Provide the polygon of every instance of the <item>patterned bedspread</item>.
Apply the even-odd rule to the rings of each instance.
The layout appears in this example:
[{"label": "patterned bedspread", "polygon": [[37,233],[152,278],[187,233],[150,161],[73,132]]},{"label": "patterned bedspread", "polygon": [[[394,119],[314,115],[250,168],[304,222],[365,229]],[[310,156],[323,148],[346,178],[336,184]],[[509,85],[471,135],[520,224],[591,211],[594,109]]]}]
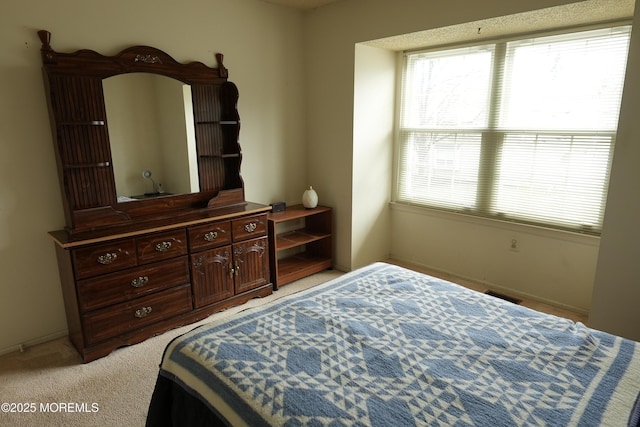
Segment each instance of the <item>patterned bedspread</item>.
[{"label": "patterned bedspread", "polygon": [[166,349],[159,376],[170,379],[201,400],[231,425],[322,426],[565,426],[627,426],[640,388],[640,344],[547,315],[440,280],[392,265],[377,263],[300,293],[283,298],[261,308],[246,311],[230,319],[202,326],[173,341]]}]

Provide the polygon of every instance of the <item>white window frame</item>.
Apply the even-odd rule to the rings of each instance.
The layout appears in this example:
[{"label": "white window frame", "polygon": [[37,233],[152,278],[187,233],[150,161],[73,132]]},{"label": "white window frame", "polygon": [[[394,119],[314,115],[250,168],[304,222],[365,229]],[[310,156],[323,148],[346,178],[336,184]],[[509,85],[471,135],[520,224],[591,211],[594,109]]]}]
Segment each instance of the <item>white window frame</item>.
[{"label": "white window frame", "polygon": [[[396,124],[396,146],[394,178],[392,201],[399,204],[424,208],[467,214],[473,216],[504,220],[515,223],[538,226],[551,229],[575,232],[599,237],[605,209],[608,182],[615,145],[615,132],[570,130],[548,131],[531,129],[530,132],[536,134],[562,135],[567,134],[571,136],[589,137],[595,134],[611,138],[608,160],[607,173],[604,184],[605,189],[600,208],[598,226],[590,226],[563,225],[562,221],[548,221],[505,215],[499,212],[492,212],[489,207],[490,201],[487,199],[493,197],[493,191],[476,191],[477,200],[473,207],[449,207],[441,205],[433,205],[413,199],[409,200],[400,197],[400,178],[402,167],[402,151],[401,134],[406,131],[432,133],[436,129],[402,129],[401,124],[401,116],[403,89],[403,79],[406,53],[399,55],[398,104]],[[498,171],[495,159],[496,144],[500,144],[502,140],[509,131],[498,129],[495,116],[495,109],[491,108],[489,112],[488,127],[481,129],[482,139],[479,168],[483,178],[481,185],[495,187],[495,175]],[[423,50],[418,52],[450,51],[457,48],[491,46],[494,50],[494,54],[498,59],[494,61],[493,91],[496,91],[495,76],[496,70],[503,66],[507,43],[526,38],[532,38],[530,34],[525,37],[516,37],[485,42],[475,45],[446,46],[447,48]],[[586,28],[541,33],[534,36],[539,37],[557,34],[569,34],[583,31],[594,30],[593,26]],[[630,22],[625,21],[600,27],[609,28],[630,26]],[[500,92],[491,94],[493,104]],[[462,134],[465,129],[455,129]],[[473,129],[476,133],[479,129]]]}]

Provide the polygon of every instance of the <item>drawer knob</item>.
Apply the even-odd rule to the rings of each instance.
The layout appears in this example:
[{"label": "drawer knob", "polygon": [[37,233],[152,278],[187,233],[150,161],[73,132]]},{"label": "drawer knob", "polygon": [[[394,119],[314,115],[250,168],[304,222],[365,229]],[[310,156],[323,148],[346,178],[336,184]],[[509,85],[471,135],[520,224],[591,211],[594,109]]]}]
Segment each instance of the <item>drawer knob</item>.
[{"label": "drawer knob", "polygon": [[143,276],[136,278],[131,281],[131,286],[137,288],[143,287],[144,286],[148,283],[149,279],[147,276]]},{"label": "drawer knob", "polygon": [[144,307],[135,311],[135,314],[134,314],[136,318],[144,318],[149,314],[152,312],[152,307]]},{"label": "drawer knob", "polygon": [[217,231],[210,231],[204,235],[204,240],[210,242],[216,239],[218,234]]},{"label": "drawer knob", "polygon": [[102,255],[97,258],[97,262],[103,265],[108,265],[114,262],[117,258],[117,254],[115,253],[107,253],[103,255]]},{"label": "drawer knob", "polygon": [[163,252],[168,250],[172,247],[172,243],[170,242],[164,241],[157,244],[156,243],[155,250],[159,252]]},{"label": "drawer knob", "polygon": [[246,232],[254,232],[257,228],[257,224],[253,222],[249,222],[251,223],[246,224],[244,228]]}]

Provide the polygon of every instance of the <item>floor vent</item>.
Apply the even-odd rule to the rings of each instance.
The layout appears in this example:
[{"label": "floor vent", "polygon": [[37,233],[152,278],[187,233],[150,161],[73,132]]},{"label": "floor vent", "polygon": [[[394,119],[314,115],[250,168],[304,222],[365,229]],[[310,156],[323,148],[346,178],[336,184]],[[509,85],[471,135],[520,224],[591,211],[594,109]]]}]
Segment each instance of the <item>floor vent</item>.
[{"label": "floor vent", "polygon": [[485,292],[485,294],[498,298],[508,301],[515,304],[520,304],[523,300],[519,299],[509,296],[493,291],[489,290]]}]

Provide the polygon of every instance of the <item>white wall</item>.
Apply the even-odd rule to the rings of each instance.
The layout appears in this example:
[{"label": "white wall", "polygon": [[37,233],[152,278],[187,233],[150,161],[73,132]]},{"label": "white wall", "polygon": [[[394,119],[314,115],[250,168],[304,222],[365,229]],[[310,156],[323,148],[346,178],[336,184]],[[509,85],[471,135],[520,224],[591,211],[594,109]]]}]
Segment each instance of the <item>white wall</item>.
[{"label": "white wall", "polygon": [[141,1],[115,0],[101,3],[76,0],[43,1],[27,0],[3,0],[0,15],[0,163],[0,326],[0,354],[22,343],[29,344],[64,334],[66,324],[53,242],[46,233],[65,226],[41,70],[40,45],[36,30],[45,29],[52,33],[52,47],[63,53],[85,48],[112,55],[131,45],[150,45],[163,50],[181,62],[200,61],[215,67],[215,53],[222,52],[232,81],[238,85],[240,97],[238,106],[242,122],[240,137],[243,153],[242,171],[247,199],[266,204],[278,200],[297,203],[307,184],[305,162],[305,97],[303,68],[302,13],[256,0],[227,0]]},{"label": "white wall", "polygon": [[390,202],[392,165],[389,160],[393,154],[393,128],[395,108],[396,62],[396,53],[385,50],[356,44],[355,51],[353,160],[351,217],[355,220],[351,226],[352,268],[363,266],[375,260],[388,258],[391,240],[389,200]]},{"label": "white wall", "polygon": [[[572,1],[508,1],[480,2],[469,0],[436,3],[417,0],[349,0],[335,3],[312,12],[306,18],[306,64],[308,72],[308,102],[309,178],[322,196],[336,209],[336,259],[338,265],[353,268],[381,258],[385,252],[396,258],[408,260],[444,271],[484,281],[499,289],[508,288],[516,293],[586,312],[589,308],[599,240],[563,233],[549,233],[528,227],[504,228],[502,224],[461,220],[458,216],[435,216],[425,211],[394,209],[380,221],[373,221],[371,212],[380,212],[381,203],[390,198],[390,188],[378,190],[364,183],[379,166],[389,170],[380,157],[368,167],[363,159],[369,159],[371,154],[366,139],[371,137],[362,131],[368,127],[385,132],[385,125],[377,122],[379,116],[364,114],[359,109],[382,110],[387,97],[370,95],[369,105],[362,101],[361,81],[374,73],[366,68],[382,66],[369,61],[357,43],[513,14],[569,3]],[[507,250],[514,235],[522,247],[519,252]],[[469,31],[475,35],[478,29],[470,23]],[[335,164],[327,174],[326,164]],[[393,165],[393,156],[389,155],[388,165]]]},{"label": "white wall", "polygon": [[134,73],[117,76],[104,80],[103,87],[105,108],[107,112],[109,135],[117,196],[133,196],[155,191],[152,182],[142,176],[142,170],[152,170],[152,178],[156,183],[164,181],[167,174],[164,170],[164,150],[161,143],[161,138],[164,132],[164,124],[159,115],[158,101],[156,93],[156,81],[163,78],[177,85],[182,82],[172,79],[151,74]]},{"label": "white wall", "polygon": [[[640,311],[637,306],[640,300],[640,129],[637,125],[640,108],[640,34],[640,18],[636,15],[633,23],[635,28],[632,34],[623,99],[622,103],[603,231],[598,259],[593,292],[593,303],[589,318],[589,326],[640,341]],[[636,1],[636,11],[640,2]]]},{"label": "white wall", "polygon": [[[159,121],[157,125],[160,129],[160,149],[162,153],[162,163],[163,177],[159,177],[155,180],[158,185],[162,185],[163,191],[171,193],[188,193],[194,191],[199,191],[199,188],[192,189],[191,182],[198,179],[197,166],[190,170],[190,153],[195,151],[195,140],[191,140],[192,147],[189,147],[188,134],[195,131],[194,129],[188,130],[188,126],[193,128],[193,115],[188,115],[186,110],[192,111],[192,105],[185,105],[185,86],[188,91],[189,86],[175,80],[166,78],[162,76],[155,76],[155,95],[157,99],[157,107]],[[192,102],[190,95],[188,100]]]},{"label": "white wall", "polygon": [[[391,254],[394,259],[410,262],[484,283],[493,289],[517,296],[538,300],[586,314],[591,304],[591,292],[599,241],[596,237],[551,231],[542,228],[523,226],[506,222],[395,205],[392,210],[392,239]],[[517,241],[515,250],[511,248],[512,239]]]}]

